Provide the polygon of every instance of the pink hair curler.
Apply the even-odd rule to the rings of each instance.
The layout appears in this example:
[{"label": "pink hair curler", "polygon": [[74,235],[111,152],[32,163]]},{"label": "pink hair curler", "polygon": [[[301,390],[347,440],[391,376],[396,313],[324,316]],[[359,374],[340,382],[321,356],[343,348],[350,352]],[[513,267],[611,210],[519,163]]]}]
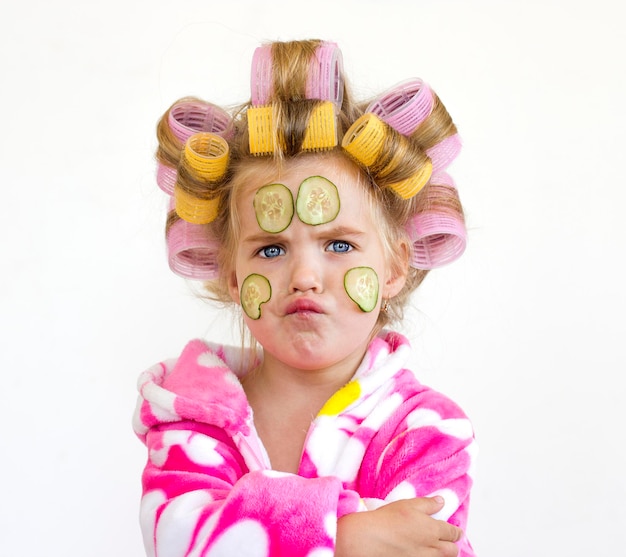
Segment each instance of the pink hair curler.
[{"label": "pink hair curler", "polygon": [[[335,43],[329,42],[322,42],[318,47],[310,64],[305,93],[305,98],[314,99],[333,102],[337,107],[341,106],[343,99],[343,59],[341,51]],[[257,48],[253,55],[251,71],[251,103],[253,107],[260,107],[269,103],[272,92],[272,45],[264,45]]]},{"label": "pink hair curler", "polygon": [[177,178],[177,169],[169,166],[160,162],[157,162],[157,170],[156,181],[159,188],[170,196],[174,194],[174,190]]},{"label": "pink hair curler", "polygon": [[447,168],[458,155],[461,151],[462,145],[460,137],[458,134],[453,134],[434,146],[426,150],[426,153],[432,161],[433,167],[433,174],[439,173]]},{"label": "pink hair curler", "polygon": [[263,45],[256,48],[253,54],[251,69],[251,102],[254,107],[263,106],[268,102],[272,87],[272,60],[271,45]]},{"label": "pink hair curler", "polygon": [[[459,258],[465,250],[467,241],[467,235],[465,225],[460,215],[440,210],[427,210],[416,215],[407,223],[406,228],[413,245],[412,266],[419,269],[429,270],[443,266],[452,262]],[[431,179],[431,183],[439,185],[447,185],[454,188],[454,184],[451,177],[446,174],[441,174]]]},{"label": "pink hair curler", "polygon": [[[211,132],[227,140],[232,138],[234,132],[230,115],[222,109],[212,104],[197,100],[184,100],[175,104],[170,110],[168,116],[169,127],[174,136],[184,145],[191,135],[201,132]],[[156,181],[161,190],[169,195],[173,195],[177,177],[177,169],[159,162],[157,166],[157,172]]]},{"label": "pink hair curler", "polygon": [[229,140],[233,134],[232,121],[230,115],[218,106],[200,101],[190,100],[188,101],[182,101],[174,105],[171,109],[168,116],[168,121],[170,128],[175,136],[184,144],[191,135],[200,132],[210,132]]},{"label": "pink hair curler", "polygon": [[306,89],[306,97],[309,99],[316,99],[333,102],[337,107],[341,107],[343,99],[344,86],[343,81],[343,59],[342,54],[336,43],[330,42],[324,42],[316,49],[315,56],[315,60],[311,62],[310,72],[307,80]]},{"label": "pink hair curler", "polygon": [[444,214],[429,212],[417,214],[408,224],[409,234],[413,242],[413,249],[412,266],[419,269],[429,270],[443,266],[454,261],[460,257],[466,248],[466,232],[463,224],[459,220]]},{"label": "pink hair curler", "polygon": [[388,90],[375,100],[367,107],[366,112],[372,112],[403,135],[410,136],[417,128],[430,114],[433,108],[434,98],[430,88],[422,79],[416,78],[400,83]]},{"label": "pink hair curler", "polygon": [[217,262],[218,243],[211,235],[209,226],[193,224],[178,219],[170,228],[167,235],[168,263],[171,270],[178,275],[182,277],[197,280],[211,280],[216,278],[218,273]]}]

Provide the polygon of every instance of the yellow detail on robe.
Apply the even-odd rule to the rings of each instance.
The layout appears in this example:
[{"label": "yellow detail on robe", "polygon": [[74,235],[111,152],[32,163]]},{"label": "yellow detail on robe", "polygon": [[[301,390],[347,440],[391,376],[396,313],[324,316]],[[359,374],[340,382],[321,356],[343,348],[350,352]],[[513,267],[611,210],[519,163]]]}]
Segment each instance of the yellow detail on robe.
[{"label": "yellow detail on robe", "polygon": [[358,381],[351,381],[332,396],[325,404],[318,414],[323,415],[337,415],[361,396],[361,388]]}]

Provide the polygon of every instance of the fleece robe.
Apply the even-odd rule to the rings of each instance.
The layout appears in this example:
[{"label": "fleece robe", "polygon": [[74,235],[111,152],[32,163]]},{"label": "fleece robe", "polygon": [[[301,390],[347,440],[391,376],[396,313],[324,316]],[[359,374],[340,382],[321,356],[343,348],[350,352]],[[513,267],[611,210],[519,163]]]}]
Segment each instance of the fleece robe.
[{"label": "fleece robe", "polygon": [[[163,362],[145,371],[138,381],[139,397],[133,423],[135,432],[148,448],[148,461],[144,471],[140,519],[147,556],[160,557],[332,557],[334,550],[338,519],[348,513],[365,512],[397,500],[441,494],[446,504],[436,517],[466,529],[472,470],[476,449],[472,426],[462,410],[447,397],[419,383],[407,365],[411,348],[405,336],[386,331],[372,341],[353,379],[328,400],[309,427],[297,475],[274,471],[254,425],[252,412],[239,379],[250,366],[250,358],[242,350],[195,340],[188,344],[178,359]],[[458,543],[461,557],[475,555],[466,537]]]}]

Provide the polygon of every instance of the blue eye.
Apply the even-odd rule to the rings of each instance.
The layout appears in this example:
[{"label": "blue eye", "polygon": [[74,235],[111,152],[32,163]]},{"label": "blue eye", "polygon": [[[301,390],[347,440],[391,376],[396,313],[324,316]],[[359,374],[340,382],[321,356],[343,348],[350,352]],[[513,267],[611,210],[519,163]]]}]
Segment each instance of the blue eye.
[{"label": "blue eye", "polygon": [[284,249],[279,246],[271,245],[272,246],[267,246],[259,250],[258,255],[263,258],[272,258],[277,257],[285,253]]},{"label": "blue eye", "polygon": [[351,244],[347,242],[343,241],[333,241],[328,245],[327,250],[336,253],[347,253],[353,249]]}]

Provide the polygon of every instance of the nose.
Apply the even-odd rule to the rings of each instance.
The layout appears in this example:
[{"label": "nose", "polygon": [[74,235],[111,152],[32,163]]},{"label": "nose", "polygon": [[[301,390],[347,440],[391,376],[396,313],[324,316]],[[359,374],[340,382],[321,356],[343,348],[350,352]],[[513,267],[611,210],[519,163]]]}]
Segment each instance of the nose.
[{"label": "nose", "polygon": [[292,259],[290,271],[289,293],[313,291],[319,294],[322,290],[322,270],[321,263],[309,254],[303,253]]}]

